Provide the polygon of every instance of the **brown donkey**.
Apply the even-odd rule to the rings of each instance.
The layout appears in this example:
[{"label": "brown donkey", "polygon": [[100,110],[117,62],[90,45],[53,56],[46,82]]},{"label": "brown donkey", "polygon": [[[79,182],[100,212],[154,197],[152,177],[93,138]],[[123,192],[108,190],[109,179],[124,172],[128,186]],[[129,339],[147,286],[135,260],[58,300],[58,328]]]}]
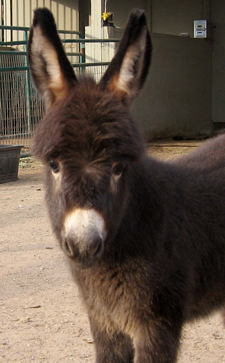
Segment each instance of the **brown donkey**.
[{"label": "brown donkey", "polygon": [[185,322],[223,308],[225,304],[225,136],[220,136],[207,142],[191,154],[171,162],[162,162],[147,156],[144,142],[130,114],[129,106],[145,81],[151,57],[151,43],[144,12],[140,10],[132,11],[122,40],[116,54],[99,84],[90,76],[82,76],[77,79],[61,45],[52,14],[46,9],[37,9],[29,41],[29,60],[34,83],[44,99],[47,111],[45,116],[36,129],[33,140],[33,153],[45,163],[46,179],[46,200],[53,229],[70,263],[73,276],[78,285],[87,310],[95,343],[97,363],[176,363],[182,327]]}]

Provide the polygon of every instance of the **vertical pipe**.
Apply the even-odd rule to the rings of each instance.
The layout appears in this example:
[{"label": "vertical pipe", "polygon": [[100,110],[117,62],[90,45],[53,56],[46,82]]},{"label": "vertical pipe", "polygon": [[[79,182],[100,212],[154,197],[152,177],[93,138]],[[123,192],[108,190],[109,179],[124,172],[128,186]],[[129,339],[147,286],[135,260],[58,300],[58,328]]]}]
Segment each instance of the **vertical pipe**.
[{"label": "vertical pipe", "polygon": [[[26,101],[27,119],[27,130],[29,136],[31,132],[31,91],[30,74],[30,70],[27,70],[26,73]],[[26,51],[27,51],[27,47],[28,35],[27,36],[28,31],[26,29],[24,32],[24,40],[26,41],[25,50]],[[28,66],[28,58],[26,54],[25,59],[25,65]]]},{"label": "vertical pipe", "polygon": [[[80,38],[79,47],[79,53],[83,53],[82,54],[79,58],[80,63],[83,64],[85,63],[85,43],[81,41],[83,40],[81,39],[85,39],[82,37],[84,36],[79,33],[79,40]],[[80,67],[80,72],[83,73],[84,73],[84,67]]]},{"label": "vertical pipe", "polygon": [[153,32],[153,11],[152,7],[153,7],[152,1],[154,0],[149,0],[151,1],[147,3],[147,9],[149,20],[149,28],[150,32]]},{"label": "vertical pipe", "polygon": [[[3,0],[0,0],[0,25],[3,25]],[[0,40],[2,43],[3,39],[3,30],[4,29],[0,30]]]}]

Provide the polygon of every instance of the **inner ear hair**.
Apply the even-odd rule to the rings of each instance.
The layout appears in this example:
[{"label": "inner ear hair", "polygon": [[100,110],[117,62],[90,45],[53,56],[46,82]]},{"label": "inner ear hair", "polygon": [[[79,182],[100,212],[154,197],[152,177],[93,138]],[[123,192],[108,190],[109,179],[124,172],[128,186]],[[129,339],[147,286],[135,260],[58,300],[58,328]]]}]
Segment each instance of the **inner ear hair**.
[{"label": "inner ear hair", "polygon": [[116,82],[114,82],[114,88],[115,86],[114,92],[120,94],[124,94],[124,100],[132,101],[136,96],[139,90],[142,86],[141,77],[143,71],[145,54],[145,37],[141,36],[143,37],[138,38],[135,44],[131,45],[128,49],[125,55],[119,72],[116,78]]},{"label": "inner ear hair", "polygon": [[47,109],[51,107],[53,103],[66,97],[70,88],[77,81],[72,67],[66,55],[57,31],[54,19],[52,14],[49,10],[44,8],[45,9],[37,9],[35,12],[33,26],[31,30],[28,46],[28,53],[30,66],[32,77],[37,88],[44,100]]},{"label": "inner ear hair", "polygon": [[147,26],[146,17],[143,10],[135,9],[131,14],[126,28],[117,52],[100,82],[101,88],[107,88],[109,91],[114,93],[123,103],[129,104],[137,95],[142,87],[148,73],[151,57],[151,51],[152,49],[150,35]]},{"label": "inner ear hair", "polygon": [[38,87],[39,91],[43,96],[46,108],[48,108],[55,102],[66,97],[69,87],[60,66],[57,52],[53,46],[46,37],[43,36],[42,31],[39,27],[35,27],[33,31],[33,57],[36,57],[36,61],[33,61],[33,72],[32,72],[34,80],[38,83]]}]

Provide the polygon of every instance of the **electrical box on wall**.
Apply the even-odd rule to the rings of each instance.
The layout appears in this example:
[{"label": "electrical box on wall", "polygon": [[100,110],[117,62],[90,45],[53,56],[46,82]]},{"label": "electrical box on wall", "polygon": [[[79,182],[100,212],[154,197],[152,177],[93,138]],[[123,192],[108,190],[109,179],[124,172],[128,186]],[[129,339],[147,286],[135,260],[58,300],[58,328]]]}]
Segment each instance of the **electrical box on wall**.
[{"label": "electrical box on wall", "polygon": [[194,23],[194,38],[207,38],[207,20],[195,20]]}]

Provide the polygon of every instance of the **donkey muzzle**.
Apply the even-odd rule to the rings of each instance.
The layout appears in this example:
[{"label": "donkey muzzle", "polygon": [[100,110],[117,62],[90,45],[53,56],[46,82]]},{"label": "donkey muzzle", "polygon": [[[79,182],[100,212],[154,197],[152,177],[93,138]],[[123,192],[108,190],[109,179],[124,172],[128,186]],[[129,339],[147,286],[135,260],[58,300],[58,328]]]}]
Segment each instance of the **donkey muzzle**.
[{"label": "donkey muzzle", "polygon": [[78,208],[80,209],[75,209],[66,216],[64,223],[64,228],[63,237],[62,248],[64,252],[68,257],[76,259],[93,259],[98,258],[102,255],[104,247],[104,242],[106,238],[107,232],[106,234],[105,223],[103,217],[97,211],[93,209],[82,209]]}]

